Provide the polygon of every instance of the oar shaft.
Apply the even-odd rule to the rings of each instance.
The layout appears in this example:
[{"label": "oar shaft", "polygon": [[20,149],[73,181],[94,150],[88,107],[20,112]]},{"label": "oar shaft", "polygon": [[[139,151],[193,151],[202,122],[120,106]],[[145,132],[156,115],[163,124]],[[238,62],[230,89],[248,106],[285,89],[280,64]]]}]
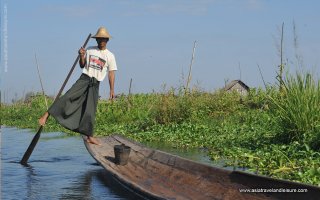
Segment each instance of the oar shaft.
[{"label": "oar shaft", "polygon": [[[20,162],[23,165],[27,165],[27,162],[33,151],[40,137],[41,132],[43,128],[43,126],[40,126],[37,132],[28,148]],[[73,71],[79,60],[80,56],[78,55],[72,67],[67,76],[67,77],[64,82],[55,99],[55,101],[59,98],[63,90],[71,75]],[[83,48],[85,48],[91,36],[91,34],[89,34],[83,46]],[[50,116],[49,114],[48,117]]]},{"label": "oar shaft", "polygon": [[[67,77],[64,82],[56,97],[55,96],[55,100],[59,98],[63,90],[71,75],[75,67],[79,61],[80,57],[79,55],[78,55],[72,67],[67,76]],[[91,36],[91,35],[90,33],[86,40],[83,46],[83,48],[85,48]]]}]

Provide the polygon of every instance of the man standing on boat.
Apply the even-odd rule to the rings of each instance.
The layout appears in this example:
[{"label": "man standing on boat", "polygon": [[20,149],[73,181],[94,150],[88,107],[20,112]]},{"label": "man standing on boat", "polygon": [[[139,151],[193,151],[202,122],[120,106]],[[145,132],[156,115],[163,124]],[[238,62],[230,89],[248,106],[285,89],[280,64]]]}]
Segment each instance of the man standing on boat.
[{"label": "man standing on boat", "polygon": [[109,80],[110,94],[109,98],[112,100],[114,97],[114,90],[115,72],[117,69],[116,61],[114,55],[106,47],[107,43],[110,39],[110,35],[106,28],[100,27],[97,32],[92,38],[96,38],[97,46],[88,47],[87,50],[80,48],[78,52],[80,57],[79,64],[81,68],[83,68],[82,74],[76,82],[64,95],[57,99],[44,115],[39,120],[39,124],[44,126],[50,113],[61,125],[70,130],[87,136],[87,142],[99,145],[99,143],[93,136],[96,112],[99,94],[99,85],[101,81],[103,81],[107,74]]}]

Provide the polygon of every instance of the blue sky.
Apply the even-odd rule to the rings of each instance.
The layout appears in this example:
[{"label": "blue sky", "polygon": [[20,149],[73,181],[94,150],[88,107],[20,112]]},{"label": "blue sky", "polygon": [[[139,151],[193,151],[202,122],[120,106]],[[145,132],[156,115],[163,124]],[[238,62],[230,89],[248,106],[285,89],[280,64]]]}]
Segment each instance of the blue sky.
[{"label": "blue sky", "polygon": [[[112,51],[116,57],[118,68],[116,75],[116,94],[123,93],[128,93],[130,79],[133,78],[132,93],[145,93],[162,90],[164,84],[168,87],[178,87],[185,83],[192,55],[193,41],[197,41],[193,66],[191,86],[198,86],[207,91],[213,91],[224,86],[226,80],[241,79],[251,87],[264,87],[257,65],[261,68],[266,83],[274,84],[277,67],[280,62],[278,47],[280,40],[280,31],[281,25],[284,21],[284,57],[291,72],[302,69],[299,63],[303,63],[303,70],[311,71],[319,78],[320,30],[320,1],[316,0],[159,0],[152,1],[148,0],[94,0],[90,1],[78,0],[32,1],[2,0],[1,8],[1,90],[6,93],[8,103],[15,95],[19,97],[30,91],[41,91],[40,83],[38,78],[35,60],[36,52],[44,85],[45,92],[50,95],[56,94],[61,86],[77,55],[78,48],[82,45],[89,33],[95,33],[100,26],[105,26],[113,37],[108,44],[108,49]],[[66,87],[67,90],[77,79],[82,74],[78,65]],[[100,93],[104,98],[108,93],[108,83],[106,79],[100,88]],[[89,46],[97,44],[93,39],[89,41]],[[293,42],[296,35],[298,44]],[[298,63],[297,55],[302,59]],[[296,30],[292,31],[295,23]]]}]

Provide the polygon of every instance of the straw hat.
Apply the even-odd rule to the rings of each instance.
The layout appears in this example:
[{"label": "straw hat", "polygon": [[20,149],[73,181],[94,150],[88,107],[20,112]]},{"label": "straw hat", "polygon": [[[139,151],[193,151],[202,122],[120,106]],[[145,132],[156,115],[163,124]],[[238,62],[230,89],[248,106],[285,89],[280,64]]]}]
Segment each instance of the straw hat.
[{"label": "straw hat", "polygon": [[100,27],[97,32],[94,36],[91,37],[93,38],[111,38],[111,37],[108,31],[105,27]]}]

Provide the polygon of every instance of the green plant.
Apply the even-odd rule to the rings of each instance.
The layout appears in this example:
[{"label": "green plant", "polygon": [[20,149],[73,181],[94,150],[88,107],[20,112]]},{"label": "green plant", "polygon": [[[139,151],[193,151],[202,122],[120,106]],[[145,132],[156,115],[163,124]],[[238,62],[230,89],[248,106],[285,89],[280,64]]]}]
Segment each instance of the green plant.
[{"label": "green plant", "polygon": [[275,108],[275,115],[279,117],[283,130],[279,133],[278,138],[285,142],[299,141],[303,141],[310,145],[315,149],[320,149],[320,102],[320,81],[316,82],[312,77],[311,74],[301,74],[297,73],[296,76],[287,75],[287,77],[285,80],[285,90],[277,96],[273,97],[269,96]]}]

